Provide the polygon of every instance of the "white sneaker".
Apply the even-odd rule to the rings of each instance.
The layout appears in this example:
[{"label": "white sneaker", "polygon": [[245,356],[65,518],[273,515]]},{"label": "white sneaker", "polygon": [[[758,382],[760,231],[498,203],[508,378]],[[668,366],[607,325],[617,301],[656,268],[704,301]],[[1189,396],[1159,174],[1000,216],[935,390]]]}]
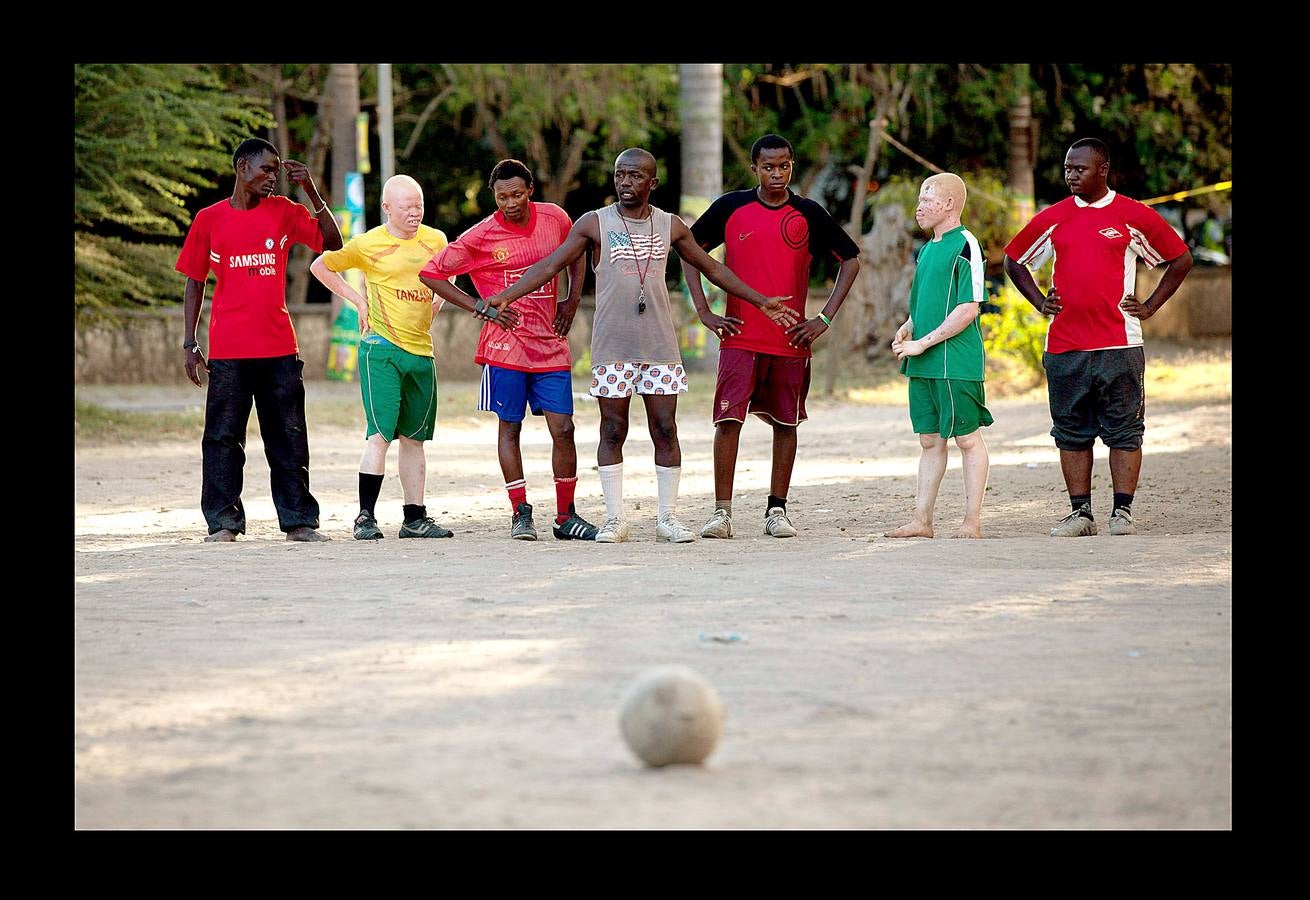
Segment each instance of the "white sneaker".
[{"label": "white sneaker", "polygon": [[1050,532],[1050,536],[1063,537],[1090,536],[1097,534],[1097,527],[1090,515],[1084,516],[1081,510],[1089,510],[1089,506],[1085,503],[1079,510],[1075,510],[1063,518]]},{"label": "white sneaker", "polygon": [[663,542],[682,543],[695,541],[695,535],[683,525],[670,513],[657,520],[656,535],[656,542]]},{"label": "white sneaker", "polygon": [[606,518],[604,523],[598,530],[594,539],[596,543],[616,543],[628,541],[630,528],[626,521],[616,517]]},{"label": "white sneaker", "polygon": [[797,536],[797,530],[790,522],[784,507],[772,507],[768,509],[763,534],[779,538],[793,537]]},{"label": "white sneaker", "polygon": [[728,539],[733,537],[731,515],[725,510],[717,507],[713,514],[703,527],[700,534],[702,538],[715,538]]},{"label": "white sneaker", "polygon": [[1109,534],[1114,535],[1133,535],[1137,533],[1132,515],[1127,509],[1117,508],[1113,510],[1109,523]]}]

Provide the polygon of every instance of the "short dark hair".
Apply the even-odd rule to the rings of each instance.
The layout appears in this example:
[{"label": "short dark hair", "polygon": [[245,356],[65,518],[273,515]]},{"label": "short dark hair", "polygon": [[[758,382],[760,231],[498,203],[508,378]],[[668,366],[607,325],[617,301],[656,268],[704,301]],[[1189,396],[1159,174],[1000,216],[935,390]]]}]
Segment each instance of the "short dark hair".
[{"label": "short dark hair", "polygon": [[1095,153],[1099,155],[1103,163],[1110,163],[1110,158],[1108,148],[1104,142],[1096,138],[1084,138],[1076,141],[1070,146],[1070,150],[1086,147],[1091,148]]},{"label": "short dark hair", "polygon": [[531,187],[534,183],[533,175],[526,165],[518,159],[504,159],[497,163],[490,173],[487,184],[488,188],[494,191],[494,184],[498,181],[511,179],[517,177],[522,178],[526,186]]},{"label": "short dark hair", "polygon": [[234,172],[241,160],[255,157],[267,150],[280,158],[278,151],[269,141],[258,138],[247,138],[235,150],[232,159]]},{"label": "short dark hair", "polygon": [[794,160],[795,152],[793,147],[789,141],[780,135],[770,133],[760,137],[752,146],[751,153],[752,165],[757,163],[761,153],[765,150],[786,149]]}]

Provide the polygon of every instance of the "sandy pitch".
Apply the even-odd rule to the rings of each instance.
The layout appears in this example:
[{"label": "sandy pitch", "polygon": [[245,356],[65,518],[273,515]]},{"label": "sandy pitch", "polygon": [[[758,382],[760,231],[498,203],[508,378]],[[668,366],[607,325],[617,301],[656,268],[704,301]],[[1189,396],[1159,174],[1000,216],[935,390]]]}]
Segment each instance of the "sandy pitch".
[{"label": "sandy pitch", "polygon": [[[508,540],[509,510],[495,460],[494,425],[442,429],[428,451],[428,512],[457,534],[452,541],[399,541],[400,492],[393,451],[377,514],[386,540],[351,541],[361,434],[311,425],[312,481],[332,543],[288,545],[276,529],[260,442],[249,444],[245,498],[252,531],[236,544],[205,544],[198,508],[200,441],[79,449],[76,460],[75,621],[75,823],[79,828],[208,827],[375,828],[954,827],[1231,828],[1231,406],[1149,407],[1145,467],[1135,506],[1139,536],[1052,540],[1046,532],[1067,511],[1044,404],[995,403],[987,435],[992,464],[981,541],[949,540],[963,510],[958,450],[952,448],[932,541],[880,537],[911,517],[918,446],[902,409],[811,403],[788,507],[800,536],[783,542],[762,535],[770,430],[755,422],[743,429],[732,540],[655,544],[655,479],[644,422],[638,411],[628,442],[626,494],[634,539],[625,545]],[[662,664],[687,664],[713,681],[725,705],[724,733],[708,766],[644,771],[618,734],[619,696],[639,671]],[[681,519],[696,532],[712,511],[711,426],[684,412]],[[596,523],[604,518],[595,462],[596,408],[580,403],[578,511]],[[523,432],[529,496],[545,522],[554,506],[545,425],[530,420]],[[1102,523],[1109,515],[1108,468],[1098,445],[1093,509]]]}]

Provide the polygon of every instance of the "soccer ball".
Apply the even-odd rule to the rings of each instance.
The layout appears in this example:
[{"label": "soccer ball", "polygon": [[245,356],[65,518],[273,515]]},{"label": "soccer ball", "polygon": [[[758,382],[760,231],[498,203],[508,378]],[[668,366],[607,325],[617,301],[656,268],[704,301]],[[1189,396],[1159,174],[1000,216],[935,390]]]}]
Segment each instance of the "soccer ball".
[{"label": "soccer ball", "polygon": [[643,672],[624,694],[619,721],[621,733],[632,752],[648,766],[657,767],[673,764],[700,764],[713,752],[722,730],[722,704],[713,686],[699,674],[684,666],[662,666]]}]

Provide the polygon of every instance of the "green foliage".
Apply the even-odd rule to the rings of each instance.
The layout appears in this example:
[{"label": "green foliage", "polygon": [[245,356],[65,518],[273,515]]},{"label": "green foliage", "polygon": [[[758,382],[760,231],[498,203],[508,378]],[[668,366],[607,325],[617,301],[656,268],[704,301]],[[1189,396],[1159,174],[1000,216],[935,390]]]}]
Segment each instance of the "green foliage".
[{"label": "green foliage", "polygon": [[590,377],[592,367],[590,346],[587,346],[574,362],[570,373],[575,377]]},{"label": "green foliage", "polygon": [[1027,300],[1007,282],[999,294],[991,298],[1001,312],[984,316],[980,320],[984,338],[984,349],[990,367],[1003,370],[1017,366],[1031,374],[1043,373],[1042,359],[1049,320],[1037,312]]},{"label": "green foliage", "polygon": [[181,289],[170,262],[166,273],[160,262],[169,253],[175,258],[179,237],[194,213],[186,208],[186,198],[215,185],[212,176],[231,169],[231,152],[238,142],[269,122],[267,112],[229,93],[222,82],[206,67],[176,64],[148,65],[96,64],[75,66],[75,172],[74,221],[76,257],[75,302],[79,323],[111,315],[115,309],[153,304],[166,297],[180,297]]},{"label": "green foliage", "polygon": [[178,248],[172,245],[132,242],[82,231],[74,231],[75,257],[75,308],[78,324],[84,326],[99,320],[117,323],[124,307],[143,307],[178,301],[181,297],[181,277],[174,269]]},{"label": "green foliage", "polygon": [[[978,239],[993,266],[1001,260],[1005,246],[1012,236],[1009,221],[1009,212],[1013,197],[1002,173],[992,170],[986,170],[976,173],[961,173],[969,194],[961,221]],[[914,215],[922,182],[933,173],[925,172],[920,177],[894,175],[866,199],[871,212],[884,205],[898,205],[905,213],[908,226],[915,235],[923,239],[928,236],[915,224]]]},{"label": "green foliage", "polygon": [[[1232,64],[1150,64],[1088,65],[1066,64],[1057,66],[1034,66],[1034,74],[1043,85],[1047,101],[1040,110],[1035,103],[1033,112],[1047,123],[1035,165],[1039,196],[1052,200],[1066,196],[1060,169],[1068,144],[1081,137],[1098,136],[1110,146],[1112,161],[1111,187],[1140,199],[1232,179]],[[1225,203],[1228,197],[1208,197],[1207,202]]]}]

